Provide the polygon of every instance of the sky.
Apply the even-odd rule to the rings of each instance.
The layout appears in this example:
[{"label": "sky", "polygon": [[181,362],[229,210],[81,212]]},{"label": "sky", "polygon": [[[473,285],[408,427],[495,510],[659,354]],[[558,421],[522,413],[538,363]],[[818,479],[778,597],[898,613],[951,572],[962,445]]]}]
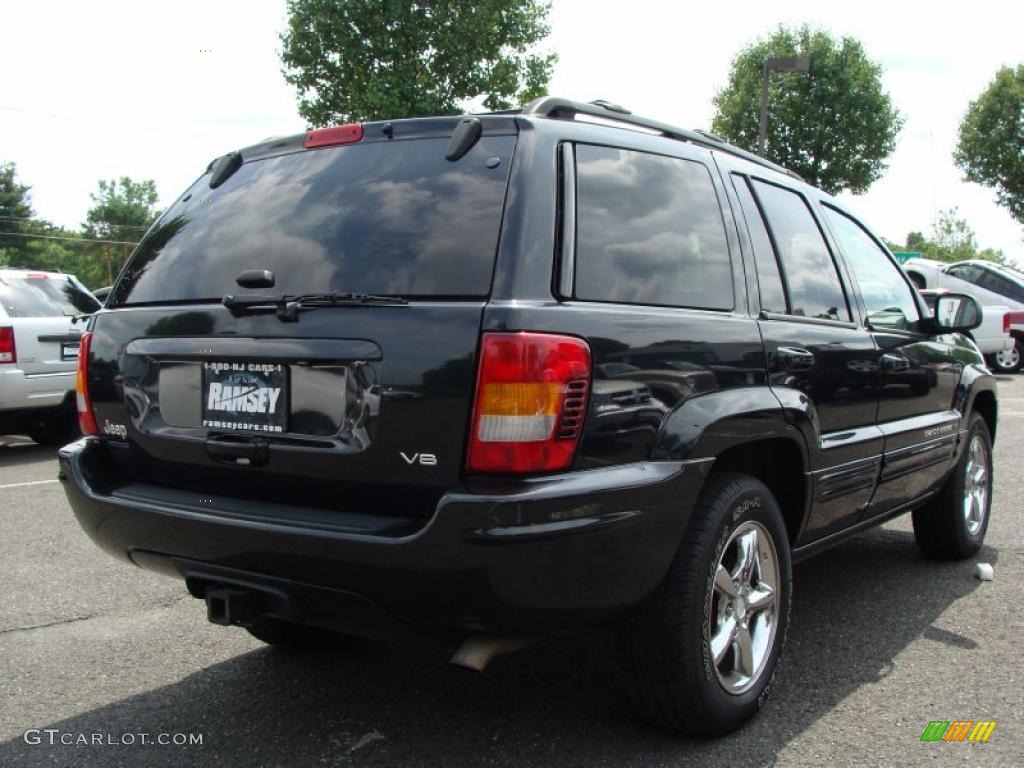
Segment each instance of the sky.
[{"label": "sky", "polygon": [[[0,63],[0,162],[15,161],[20,181],[29,185],[36,215],[76,229],[85,217],[100,178],[154,179],[165,207],[219,154],[271,137],[303,131],[294,92],[280,74],[278,35],[286,24],[285,0],[177,0],[173,3],[58,0],[4,5]],[[641,114],[690,128],[710,128],[714,93],[725,85],[731,59],[743,46],[779,26],[810,23],[838,35],[854,35],[883,69],[883,84],[907,120],[885,173],[863,196],[841,196],[879,234],[900,243],[910,230],[928,232],[939,210],[957,207],[975,231],[980,246],[998,248],[1024,266],[1024,229],[994,202],[994,191],[963,181],[951,158],[959,122],[970,100],[977,97],[1001,66],[1024,62],[1024,4],[976,0],[968,5],[883,2],[834,3],[779,0],[772,2],[689,3],[644,1],[555,0],[551,16],[552,33],[544,46],[560,56],[548,91],[577,100],[608,99]]]}]

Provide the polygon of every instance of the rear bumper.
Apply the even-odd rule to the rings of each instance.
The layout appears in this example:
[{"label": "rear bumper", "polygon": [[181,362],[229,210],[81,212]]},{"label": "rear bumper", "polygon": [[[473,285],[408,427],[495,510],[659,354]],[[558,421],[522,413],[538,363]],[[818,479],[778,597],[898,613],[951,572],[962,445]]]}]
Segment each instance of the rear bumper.
[{"label": "rear bumper", "polygon": [[435,631],[530,633],[561,629],[610,619],[643,601],[659,585],[675,552],[711,462],[645,462],[529,480],[479,482],[444,494],[430,520],[404,521],[361,514],[333,516],[330,525],[321,525],[307,507],[290,520],[280,505],[250,505],[242,512],[213,496],[206,502],[163,488],[114,484],[103,473],[105,447],[97,438],[83,438],[59,451],[60,475],[76,517],[87,534],[105,551],[140,566],[184,578],[196,597],[210,584],[245,587],[265,595],[265,613],[371,636],[397,636]]},{"label": "rear bumper", "polygon": [[22,370],[8,366],[0,366],[0,411],[27,409],[51,408],[61,406],[68,394],[74,391],[76,374],[75,370],[34,375],[26,375]]}]

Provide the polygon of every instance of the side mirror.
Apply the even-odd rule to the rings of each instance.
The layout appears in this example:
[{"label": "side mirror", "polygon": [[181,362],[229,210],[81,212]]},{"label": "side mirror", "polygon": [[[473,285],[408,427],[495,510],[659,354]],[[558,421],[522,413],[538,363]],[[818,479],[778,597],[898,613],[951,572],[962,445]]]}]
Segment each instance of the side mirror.
[{"label": "side mirror", "polygon": [[975,298],[966,294],[949,293],[938,296],[936,300],[933,320],[934,326],[939,332],[964,332],[980,327],[982,320],[982,309]]}]

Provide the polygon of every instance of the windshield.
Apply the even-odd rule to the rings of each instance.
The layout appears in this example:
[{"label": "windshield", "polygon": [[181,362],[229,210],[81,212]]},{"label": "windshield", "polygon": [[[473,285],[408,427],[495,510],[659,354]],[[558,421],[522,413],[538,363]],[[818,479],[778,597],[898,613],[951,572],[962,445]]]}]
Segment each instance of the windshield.
[{"label": "windshield", "polygon": [[482,137],[469,153],[454,163],[445,159],[446,138],[372,142],[295,153],[247,162],[221,186],[211,191],[208,176],[201,177],[183,197],[166,212],[137,248],[111,295],[108,306],[153,302],[219,299],[226,294],[244,292],[235,281],[244,270],[267,269],[275,273],[274,293],[297,294],[332,291],[407,296],[485,296],[489,293],[515,136]]},{"label": "windshield", "polygon": [[46,317],[73,316],[95,312],[101,307],[94,297],[79,284],[68,276],[30,275],[22,276],[0,275],[0,302],[9,317]]}]

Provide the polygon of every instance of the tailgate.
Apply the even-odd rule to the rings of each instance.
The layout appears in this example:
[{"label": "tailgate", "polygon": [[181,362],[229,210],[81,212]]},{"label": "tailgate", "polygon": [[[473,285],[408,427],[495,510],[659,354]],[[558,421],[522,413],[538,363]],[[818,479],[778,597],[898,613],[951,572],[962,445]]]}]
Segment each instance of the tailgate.
[{"label": "tailgate", "polygon": [[[385,503],[393,485],[445,489],[459,480],[475,376],[475,361],[483,301],[412,303],[406,306],[321,308],[304,312],[298,324],[284,324],[271,315],[236,318],[220,306],[104,312],[96,318],[90,360],[90,390],[99,431],[131,445],[136,471],[154,481],[224,495],[245,495],[259,487],[261,499],[305,503],[325,494],[340,502],[338,484],[358,484],[363,495],[377,485]],[[138,335],[138,329],[174,328],[181,336]]]},{"label": "tailgate", "polygon": [[75,371],[82,324],[74,325],[72,318],[95,311],[99,306],[95,299],[73,278],[65,274],[9,270],[0,275],[0,300],[7,316],[4,324],[13,327],[18,368],[28,375],[60,374]]},{"label": "tailgate", "polygon": [[73,372],[76,368],[79,342],[82,331],[72,325],[70,317],[22,317],[12,318],[8,321],[13,327],[18,360],[18,367],[28,375],[63,373]]},{"label": "tailgate", "polygon": [[[459,481],[472,398],[482,312],[490,290],[515,139],[514,120],[488,120],[473,147],[456,159],[445,156],[457,118],[367,125],[356,143],[308,149],[302,141],[284,140],[219,162],[162,215],[134,252],[94,324],[88,379],[99,430],[126,445],[125,464],[152,482],[209,495],[246,497],[297,505],[385,511],[409,502],[422,514],[430,514],[439,495]],[[320,295],[319,305],[282,312],[298,296]],[[283,295],[277,310],[256,298]],[[358,297],[344,306],[324,297]]]}]

